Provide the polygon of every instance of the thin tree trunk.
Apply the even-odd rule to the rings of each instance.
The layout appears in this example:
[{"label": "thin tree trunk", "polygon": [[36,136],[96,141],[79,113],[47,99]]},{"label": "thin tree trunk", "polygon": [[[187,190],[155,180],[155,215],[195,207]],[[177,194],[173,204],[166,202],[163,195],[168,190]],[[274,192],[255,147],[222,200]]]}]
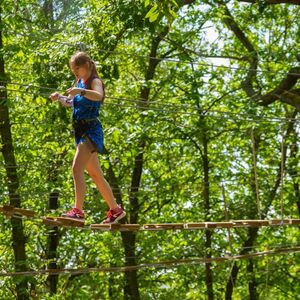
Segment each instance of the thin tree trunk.
[{"label": "thin tree trunk", "polygon": [[255,276],[254,265],[253,260],[251,259],[249,259],[247,267],[247,270],[250,276],[250,279],[248,283],[249,297],[250,300],[258,300],[257,288],[257,284]]},{"label": "thin tree trunk", "polygon": [[[138,142],[138,153],[135,158],[135,162],[132,176],[130,193],[129,198],[129,223],[138,223],[138,218],[139,208],[138,193],[143,169],[144,159],[144,151],[146,144],[145,137],[141,137]],[[167,35],[169,33],[170,27],[166,25],[152,40],[148,66],[146,69],[144,78],[145,78],[146,83],[154,78],[156,68],[161,60],[157,56],[158,49],[161,42]],[[135,245],[136,239],[136,233],[132,232],[121,232],[122,240],[125,252],[125,257],[126,265],[136,265]],[[140,299],[137,276],[137,270],[125,272],[124,298],[138,300]],[[140,92],[140,99],[143,99],[139,104],[139,109],[142,110],[148,105],[150,92],[150,88],[146,86],[142,86]],[[187,5],[195,1],[183,1],[182,6]]]},{"label": "thin tree trunk", "polygon": [[[213,280],[212,263],[206,263],[205,266],[205,280],[207,292],[207,299],[212,300],[214,299],[213,286]],[[211,247],[212,231],[208,230],[207,230],[205,234],[206,240],[205,239],[206,258],[211,258]]]},{"label": "thin tree trunk", "polygon": [[[18,194],[19,182],[13,145],[7,100],[7,93],[5,89],[0,90],[0,132],[2,143],[1,151],[4,158],[9,195],[10,205],[16,207],[21,207],[21,199],[19,193]],[[15,218],[11,218],[12,234],[12,243],[15,259],[15,271],[27,271],[26,257],[26,253],[25,249],[26,239],[24,235],[22,220]],[[29,299],[28,289],[29,277],[23,277],[21,278],[16,278],[15,282],[16,286],[17,299],[20,300]],[[0,6],[0,73],[0,78],[6,78],[3,54],[2,55],[3,48],[2,29],[2,6]],[[6,89],[6,83],[4,82],[2,84]]]},{"label": "thin tree trunk", "polygon": [[[204,175],[203,179],[204,183],[204,188],[203,192],[204,200],[205,217],[205,221],[210,221],[210,196],[209,173],[209,168],[208,145],[208,140],[206,132],[205,120],[202,120],[202,127],[203,133],[202,137],[203,149],[203,169]],[[214,300],[213,285],[213,280],[212,263],[205,263],[205,279],[207,292],[207,296],[208,300]],[[212,230],[207,230],[205,234],[206,239],[205,241],[206,257],[211,259]]]},{"label": "thin tree trunk", "polygon": [[[253,131],[252,134],[252,143],[253,161],[252,170],[251,175],[252,173],[251,186],[252,194],[254,199],[256,198],[257,207],[254,206],[250,208],[249,213],[251,218],[254,219],[256,218],[257,214],[260,214],[260,204],[258,203],[259,199],[258,190],[258,183],[256,175],[256,167],[257,153],[259,146],[260,136]],[[227,284],[226,288],[225,299],[228,300],[232,299],[233,289],[238,276],[239,268],[237,262],[235,262],[231,271],[230,278],[228,278]],[[243,245],[242,249],[240,254],[246,254],[251,250],[258,233],[258,228],[248,228],[248,238]],[[253,295],[257,295],[253,263],[252,261],[252,265],[248,265],[247,270],[250,274],[251,281],[248,283],[250,299],[255,299]]]},{"label": "thin tree trunk", "polygon": [[[265,207],[262,211],[262,219],[266,216],[269,209],[275,197],[281,182],[282,170],[282,165],[284,165],[285,167],[287,151],[287,147],[288,146],[284,145],[282,151],[283,151],[282,156],[282,160],[278,166],[277,176],[272,190],[271,190],[267,200],[264,206]],[[229,277],[227,281],[225,296],[225,300],[231,300],[233,292],[234,285],[237,279],[239,268],[237,265],[237,262],[235,262],[232,269]],[[252,248],[257,237],[258,233],[258,228],[248,228],[248,238],[244,244],[240,253],[242,255],[248,253]],[[286,141],[290,136],[294,129],[294,123],[290,122],[286,131],[284,138]],[[255,284],[251,286],[252,290],[251,292],[254,296],[257,292],[254,293]],[[252,184],[253,194],[255,194],[255,186],[256,185]],[[295,118],[297,111],[293,112],[293,118]],[[291,115],[286,117],[291,118]]]},{"label": "thin tree trunk", "polygon": [[[233,289],[235,285],[239,271],[239,267],[237,262],[235,260],[235,262],[231,270],[230,276],[229,277],[227,281],[225,296],[225,300],[230,300],[232,299]],[[252,248],[258,232],[258,228],[249,228],[248,231],[248,238],[243,245],[239,255],[242,255],[247,254]]]},{"label": "thin tree trunk", "polygon": [[[49,260],[48,268],[51,269],[57,269],[57,265],[56,261],[57,257],[57,250],[59,239],[59,232],[57,227],[51,227],[48,232],[47,252],[46,256],[47,260]],[[49,275],[47,279],[47,285],[49,289],[50,293],[50,295],[53,295],[57,293],[57,291],[58,275]],[[59,193],[55,191],[50,193],[48,207],[50,210],[54,210],[58,209],[58,199]]]},{"label": "thin tree trunk", "polygon": [[[294,193],[295,201],[297,208],[299,216],[300,214],[300,187],[297,178],[299,177],[298,174],[298,169],[297,165],[298,159],[297,160],[298,148],[297,142],[299,139],[299,137],[294,127],[291,133],[292,134],[291,138],[292,146],[291,144],[290,156],[292,160],[292,164],[288,169],[289,174],[292,178]],[[295,118],[297,113],[298,112],[296,112],[293,117]]]},{"label": "thin tree trunk", "polygon": [[47,29],[51,29],[53,27],[54,21],[54,13],[53,0],[45,0],[43,6],[43,10],[46,21],[46,25],[45,23]]},{"label": "thin tree trunk", "polygon": [[[137,272],[135,271],[134,271],[125,272],[124,299],[137,300],[141,299],[140,298],[138,283],[137,276]],[[122,239],[125,252],[125,265],[129,266],[132,265],[136,265],[135,250],[136,234],[132,232],[122,232]]]},{"label": "thin tree trunk", "polygon": [[[129,223],[138,223],[139,202],[138,199],[138,194],[143,168],[144,160],[143,160],[146,143],[145,138],[142,136],[138,142],[138,153],[135,158],[135,163],[132,176],[130,193],[129,198],[130,216]],[[146,82],[153,79],[155,74],[155,70],[160,60],[156,59],[158,48],[160,43],[169,31],[169,27],[165,27],[152,41],[148,66],[145,72],[145,80]],[[125,284],[124,289],[125,299],[129,299],[140,300],[137,277],[137,270],[125,272]],[[135,250],[136,233],[132,232],[122,232],[122,238],[125,254],[126,264],[136,265]],[[140,97],[143,101],[139,105],[140,110],[143,110],[148,104],[150,92],[150,88],[143,86],[140,92]]]}]

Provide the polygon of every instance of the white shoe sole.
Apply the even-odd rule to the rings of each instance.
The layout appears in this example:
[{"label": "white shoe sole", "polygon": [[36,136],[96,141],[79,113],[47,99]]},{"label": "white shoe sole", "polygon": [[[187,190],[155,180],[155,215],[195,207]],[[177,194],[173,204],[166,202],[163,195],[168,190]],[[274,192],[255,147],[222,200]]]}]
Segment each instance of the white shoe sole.
[{"label": "white shoe sole", "polygon": [[118,221],[122,219],[126,216],[126,212],[124,210],[123,213],[117,217],[114,221],[109,223],[104,223],[104,222],[101,224],[114,224],[118,223]]}]

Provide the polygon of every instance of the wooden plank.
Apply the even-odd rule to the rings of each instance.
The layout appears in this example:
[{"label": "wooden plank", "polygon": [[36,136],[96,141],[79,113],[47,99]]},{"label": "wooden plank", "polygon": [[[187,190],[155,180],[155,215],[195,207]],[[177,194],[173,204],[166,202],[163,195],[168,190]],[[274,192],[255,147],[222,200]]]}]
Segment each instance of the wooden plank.
[{"label": "wooden plank", "polygon": [[268,226],[269,224],[269,220],[232,220],[231,222],[233,223],[233,227],[257,227]]},{"label": "wooden plank", "polygon": [[218,226],[215,228],[229,228],[233,227],[234,224],[232,222],[228,221],[229,222],[218,222]]},{"label": "wooden plank", "polygon": [[205,222],[199,222],[197,223],[187,223],[183,226],[187,229],[203,229],[207,228]]},{"label": "wooden plank", "polygon": [[91,224],[90,227],[92,230],[106,231],[110,231],[111,229],[111,224]]},{"label": "wooden plank", "polygon": [[231,222],[201,222],[197,223],[186,223],[184,227],[187,229],[197,229],[214,228],[228,228],[233,227],[233,223]]},{"label": "wooden plank", "polygon": [[182,223],[162,223],[160,224],[145,224],[142,226],[142,230],[151,231],[168,230],[184,229],[184,224]]},{"label": "wooden plank", "polygon": [[43,224],[51,226],[62,226],[61,222],[57,221],[58,220],[54,217],[49,217],[45,216],[47,217],[41,217]]},{"label": "wooden plank", "polygon": [[67,226],[82,227],[84,226],[84,220],[74,218],[62,217],[56,217],[57,221],[62,223],[63,226]]},{"label": "wooden plank", "polygon": [[35,211],[21,208],[17,208],[9,205],[5,205],[1,207],[0,206],[0,211],[7,216],[13,216],[13,215],[25,217],[34,217],[35,215]]},{"label": "wooden plank", "polygon": [[116,231],[114,230],[123,231],[139,231],[141,226],[138,224],[121,224],[118,223],[114,224],[91,224],[90,227],[92,230],[101,231]]},{"label": "wooden plank", "polygon": [[54,226],[62,226],[79,227],[83,227],[84,225],[84,220],[77,219],[73,218],[62,217],[48,216],[44,216],[46,217],[42,217],[43,223],[47,225]]},{"label": "wooden plank", "polygon": [[294,225],[300,225],[300,219],[291,219],[291,224]]},{"label": "wooden plank", "polygon": [[272,226],[273,225],[277,226],[282,225],[288,225],[292,224],[290,219],[272,219],[274,220],[270,220],[269,224]]}]

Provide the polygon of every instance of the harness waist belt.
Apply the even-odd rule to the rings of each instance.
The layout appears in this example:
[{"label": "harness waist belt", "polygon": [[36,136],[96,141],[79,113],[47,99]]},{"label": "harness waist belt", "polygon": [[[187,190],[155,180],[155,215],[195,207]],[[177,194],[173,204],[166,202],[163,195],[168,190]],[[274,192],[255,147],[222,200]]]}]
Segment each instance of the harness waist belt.
[{"label": "harness waist belt", "polygon": [[78,120],[78,121],[73,119],[72,124],[73,129],[73,133],[76,138],[80,138],[85,136],[86,135],[86,131],[90,128],[91,123],[95,122],[99,122],[100,121],[96,118],[92,118],[94,119],[84,119]]}]

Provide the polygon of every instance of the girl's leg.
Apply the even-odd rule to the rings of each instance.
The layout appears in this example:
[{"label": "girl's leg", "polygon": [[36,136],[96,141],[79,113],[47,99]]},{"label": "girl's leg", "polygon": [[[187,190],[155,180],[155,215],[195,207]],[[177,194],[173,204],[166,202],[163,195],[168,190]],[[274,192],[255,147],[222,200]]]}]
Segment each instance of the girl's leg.
[{"label": "girl's leg", "polygon": [[87,164],[90,159],[92,154],[88,145],[85,141],[84,143],[80,143],[77,147],[75,155],[73,161],[72,170],[74,182],[75,190],[75,207],[81,210],[83,209],[84,198],[85,196],[86,186],[84,176],[84,172]]},{"label": "girl's leg", "polygon": [[118,207],[112,191],[110,186],[104,177],[98,158],[97,153],[95,152],[91,154],[91,156],[86,165],[86,169],[96,185],[98,190],[99,191],[106,202],[110,209],[114,209]]}]

